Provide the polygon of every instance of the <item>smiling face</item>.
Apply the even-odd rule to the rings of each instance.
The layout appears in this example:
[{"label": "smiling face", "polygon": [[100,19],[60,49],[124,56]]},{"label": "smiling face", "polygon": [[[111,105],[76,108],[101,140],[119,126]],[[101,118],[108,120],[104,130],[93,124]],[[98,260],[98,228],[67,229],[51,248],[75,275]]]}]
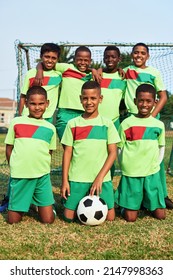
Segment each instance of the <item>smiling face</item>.
[{"label": "smiling face", "polygon": [[141,68],[146,68],[146,62],[149,58],[149,54],[147,50],[144,46],[139,46],[141,45],[137,46],[136,46],[133,51],[131,55],[135,66]]},{"label": "smiling face", "polygon": [[95,88],[93,89],[83,89],[82,94],[80,97],[81,102],[83,107],[85,111],[83,115],[84,118],[94,118],[98,116],[98,107],[101,102],[102,102],[102,98],[103,98],[100,92],[100,90],[99,88]]},{"label": "smiling face", "polygon": [[55,52],[49,51],[51,52],[45,52],[41,57],[44,70],[50,70],[54,69],[56,64],[58,61],[58,54]]},{"label": "smiling face", "polygon": [[152,93],[148,92],[141,92],[143,91],[139,92],[135,100],[134,101],[138,109],[138,114],[136,115],[140,118],[145,118],[149,117],[153,108],[155,104],[155,100]]},{"label": "smiling face", "polygon": [[106,52],[105,50],[104,57],[104,62],[106,66],[106,72],[113,73],[117,71],[117,67],[119,62],[120,62],[120,58],[118,54],[115,50],[107,50]]},{"label": "smiling face", "polygon": [[26,98],[26,107],[28,108],[29,112],[29,117],[31,118],[42,119],[42,117],[45,111],[49,104],[49,103],[45,96],[41,94],[33,94],[29,96],[28,101]]},{"label": "smiling face", "polygon": [[91,56],[89,52],[85,51],[78,51],[76,54],[75,58],[74,59],[74,63],[78,70],[82,72],[86,72],[88,69],[91,63]]}]

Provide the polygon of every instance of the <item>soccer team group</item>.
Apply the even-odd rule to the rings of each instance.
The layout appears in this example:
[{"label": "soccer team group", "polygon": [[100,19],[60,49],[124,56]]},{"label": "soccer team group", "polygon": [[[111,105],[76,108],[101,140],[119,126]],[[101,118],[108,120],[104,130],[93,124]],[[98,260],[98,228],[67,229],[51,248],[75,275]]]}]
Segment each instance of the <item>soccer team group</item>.
[{"label": "soccer team group", "polygon": [[[80,200],[87,194],[100,196],[106,203],[108,207],[107,220],[111,221],[115,220],[115,204],[119,207],[121,214],[126,221],[133,222],[137,219],[139,210],[143,207],[152,213],[153,217],[164,220],[166,216],[166,208],[173,209],[173,203],[168,196],[164,165],[165,130],[163,122],[159,120],[159,113],[164,106],[167,100],[166,90],[160,72],[156,69],[146,65],[149,55],[149,47],[143,43],[137,43],[132,49],[132,57],[133,63],[124,69],[118,67],[121,57],[120,50],[115,46],[107,46],[104,51],[103,57],[105,68],[91,69],[91,50],[85,46],[81,46],[76,49],[73,63],[58,63],[60,48],[57,44],[45,43],[41,48],[40,56],[41,60],[36,67],[27,72],[24,80],[18,107],[18,116],[12,120],[5,139],[6,149],[6,157],[10,167],[10,177],[7,194],[5,198],[8,203],[8,210],[7,221],[11,224],[20,222],[24,213],[28,212],[31,204],[38,207],[39,218],[42,223],[53,223],[55,218],[54,207],[55,201],[50,176],[51,157],[52,153],[56,149],[57,135],[63,147],[62,166],[62,178],[61,195],[64,208],[63,217],[66,222],[73,222],[76,218],[76,211]],[[118,187],[115,189],[112,182],[115,165],[118,160],[122,173]],[[123,99],[128,112],[124,120],[120,120],[120,104]]]}]

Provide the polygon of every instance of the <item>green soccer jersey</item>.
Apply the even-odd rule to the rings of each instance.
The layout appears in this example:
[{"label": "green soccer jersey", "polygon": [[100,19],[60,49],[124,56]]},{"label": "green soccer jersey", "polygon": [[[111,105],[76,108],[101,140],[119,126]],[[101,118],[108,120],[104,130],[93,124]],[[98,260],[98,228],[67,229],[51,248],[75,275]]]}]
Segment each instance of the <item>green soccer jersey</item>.
[{"label": "green soccer jersey", "polygon": [[121,156],[121,164],[122,174],[126,176],[135,177],[142,177],[154,174],[160,170],[159,157],[159,146],[165,146],[165,130],[163,122],[151,116],[147,118],[138,118],[133,115],[126,119],[122,122],[119,128],[119,134],[122,141],[117,145],[122,149]]},{"label": "green soccer jersey", "polygon": [[[103,117],[99,115],[96,118],[87,120],[80,116],[73,119],[69,121],[64,132],[61,143],[65,145],[73,147],[73,153],[69,173],[69,180],[77,182],[93,182],[96,177],[104,164],[108,156],[107,145],[110,144],[119,142],[120,140],[118,133],[112,121]],[[112,180],[109,171],[104,178],[104,182]]]},{"label": "green soccer jersey", "polygon": [[145,83],[150,84],[155,87],[156,91],[161,91],[165,90],[165,88],[160,72],[156,69],[150,66],[148,66],[143,69],[133,65],[126,67],[124,70],[127,83],[127,85],[125,93],[125,103],[127,108],[130,113],[137,113],[137,108],[134,102],[135,95],[136,89],[139,85]]},{"label": "green soccer jersey", "polygon": [[49,173],[50,173],[51,155],[49,154],[49,150],[56,150],[56,131],[54,126],[50,123],[43,119],[39,119],[30,118],[26,116],[21,117],[17,117],[13,119],[10,125],[8,132],[6,136],[5,143],[10,145],[14,145],[10,159],[10,176],[13,178],[37,178]]},{"label": "green soccer jersey", "polygon": [[[43,80],[43,84],[42,86],[47,92],[47,98],[49,101],[49,105],[46,110],[44,114],[43,113],[43,118],[51,118],[53,115],[57,107],[58,98],[59,92],[59,87],[62,80],[61,73],[57,71],[53,70],[49,70],[51,71],[43,71],[43,76],[44,76]],[[21,89],[22,94],[26,94],[28,89],[32,86],[34,79],[36,75],[36,71],[38,71],[34,68],[30,70],[26,74],[23,85],[22,90]],[[29,115],[28,108],[24,107],[22,114],[23,115]]]},{"label": "green soccer jersey", "polygon": [[126,87],[126,81],[122,80],[118,73],[119,72],[111,73],[107,73],[103,72],[103,77],[101,83],[101,92],[103,96],[103,98],[102,102],[99,106],[99,112],[101,115],[110,119],[114,122],[118,119],[119,115],[119,110],[120,102],[124,95]]},{"label": "green soccer jersey", "polygon": [[78,110],[84,110],[81,104],[80,99],[81,92],[81,88],[84,82],[91,80],[92,76],[91,74],[87,74],[83,72],[80,72],[73,64],[61,63],[57,63],[56,66],[56,70],[62,73],[62,79],[63,79],[59,103],[58,107],[60,108]]}]

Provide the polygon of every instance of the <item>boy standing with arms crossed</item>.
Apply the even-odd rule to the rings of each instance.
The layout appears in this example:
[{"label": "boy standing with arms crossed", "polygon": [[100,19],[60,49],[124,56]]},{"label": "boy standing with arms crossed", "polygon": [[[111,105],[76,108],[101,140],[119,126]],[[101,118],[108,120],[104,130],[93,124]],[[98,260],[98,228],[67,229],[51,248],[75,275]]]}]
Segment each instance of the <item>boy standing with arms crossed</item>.
[{"label": "boy standing with arms crossed", "polygon": [[43,119],[43,115],[49,104],[47,97],[47,93],[44,88],[37,86],[33,86],[27,91],[26,98],[26,106],[30,112],[28,116],[17,117],[12,120],[5,140],[6,146],[6,157],[10,167],[10,177],[8,215],[8,222],[11,224],[16,223],[21,221],[24,212],[28,212],[31,203],[32,203],[38,206],[38,212],[42,223],[53,223],[55,217],[54,216],[52,205],[54,201],[51,182],[50,179],[50,167],[52,150],[56,150],[56,131],[54,126],[50,123]]},{"label": "boy standing with arms crossed", "polygon": [[101,116],[98,112],[98,107],[102,100],[101,89],[99,84],[95,81],[89,81],[83,84],[80,99],[83,107],[85,111],[82,115],[69,121],[64,132],[61,142],[64,146],[63,163],[63,170],[61,195],[65,200],[64,220],[70,222],[74,221],[76,214],[76,210],[79,202],[88,192],[91,195],[97,194],[108,204],[108,211],[107,220],[113,221],[115,217],[113,187],[110,174],[110,169],[116,158],[116,143],[120,141],[117,131],[112,121]]},{"label": "boy standing with arms crossed", "polygon": [[160,121],[152,116],[151,113],[155,104],[156,90],[152,85],[146,84],[141,84],[136,90],[135,104],[138,109],[137,115],[132,115],[124,120],[121,124],[119,130],[121,141],[117,146],[121,149],[120,160],[122,172],[120,183],[115,193],[115,202],[123,208],[123,215],[128,222],[133,222],[137,219],[138,211],[142,203],[144,207],[152,212],[154,217],[158,219],[165,219],[166,216],[165,211],[165,206],[164,195],[159,173],[160,167],[160,163],[163,159],[165,142],[165,130],[163,122]]}]

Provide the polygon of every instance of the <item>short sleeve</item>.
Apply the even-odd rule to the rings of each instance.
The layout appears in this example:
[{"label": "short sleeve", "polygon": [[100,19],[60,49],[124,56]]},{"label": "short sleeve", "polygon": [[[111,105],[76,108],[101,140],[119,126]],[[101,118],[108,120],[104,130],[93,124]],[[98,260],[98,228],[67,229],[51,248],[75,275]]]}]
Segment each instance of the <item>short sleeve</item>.
[{"label": "short sleeve", "polygon": [[120,138],[118,132],[113,123],[114,122],[110,122],[109,126],[108,127],[108,144],[118,143],[120,142]]},{"label": "short sleeve", "polygon": [[68,146],[73,146],[73,136],[71,127],[70,126],[68,122],[64,131],[63,136],[61,140],[61,144]]}]

